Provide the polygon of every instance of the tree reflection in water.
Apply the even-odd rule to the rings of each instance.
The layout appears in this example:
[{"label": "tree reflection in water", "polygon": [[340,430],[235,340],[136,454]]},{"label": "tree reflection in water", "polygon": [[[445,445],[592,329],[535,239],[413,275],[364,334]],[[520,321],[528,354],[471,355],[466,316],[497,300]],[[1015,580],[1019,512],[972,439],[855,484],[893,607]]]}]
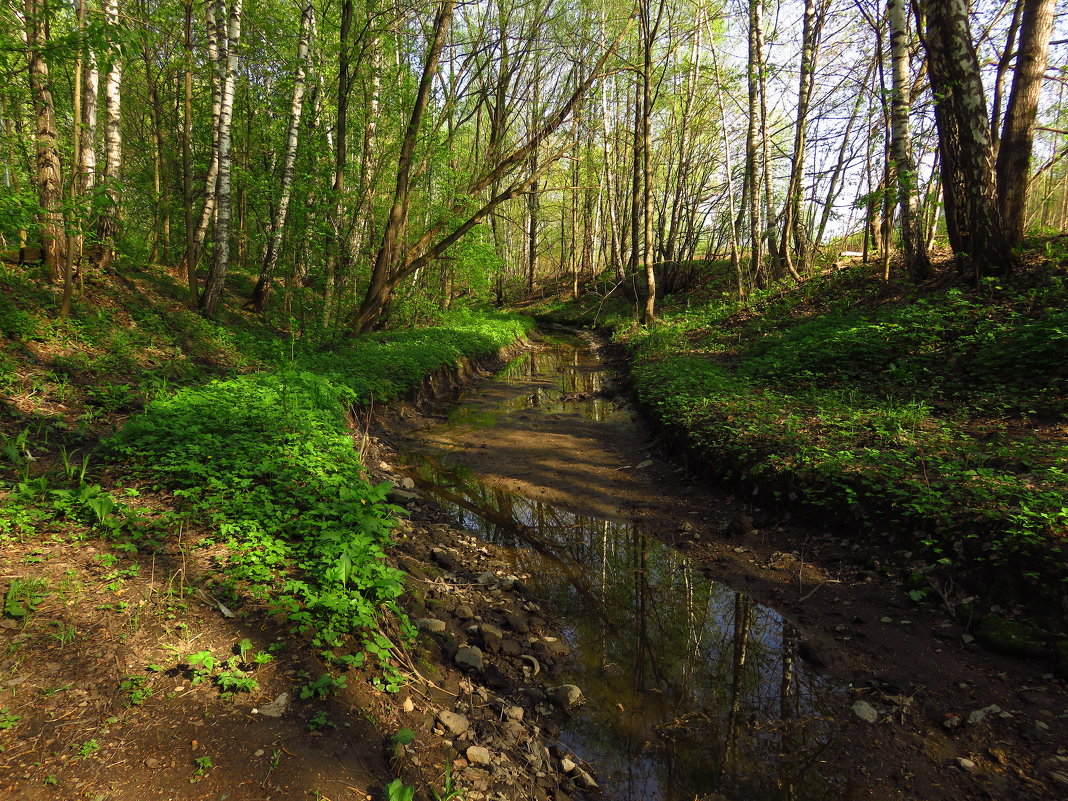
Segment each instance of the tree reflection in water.
[{"label": "tree reflection in water", "polygon": [[796,660],[797,633],[779,614],[722,584],[707,579],[696,563],[625,521],[585,517],[557,507],[488,487],[461,470],[449,470],[425,456],[418,483],[451,509],[464,526],[509,552],[514,570],[529,576],[528,585],[554,616],[561,618],[574,660],[564,680],[582,686],[588,701],[565,728],[561,739],[580,756],[598,766],[608,800],[690,799],[714,792],[743,800],[835,798],[834,778],[821,773],[821,755],[829,745],[832,727],[821,711],[835,691]]},{"label": "tree reflection in water", "polygon": [[[779,614],[720,583],[708,580],[697,564],[623,520],[588,517],[484,485],[464,470],[443,467],[431,456],[423,456],[417,483],[455,513],[460,524],[507,550],[516,572],[529,576],[527,583],[553,616],[561,620],[574,657],[562,680],[582,686],[588,700],[561,733],[565,745],[596,766],[609,801],[685,801],[718,795],[746,801],[804,801],[838,797],[837,781],[823,767],[822,756],[832,744],[833,725],[822,712],[837,691],[797,661],[797,633]],[[548,415],[577,413],[602,423],[618,411],[604,393],[603,365],[580,339],[564,337],[556,346],[525,355],[454,408],[446,425],[474,428],[496,425],[503,415],[535,409]]]}]

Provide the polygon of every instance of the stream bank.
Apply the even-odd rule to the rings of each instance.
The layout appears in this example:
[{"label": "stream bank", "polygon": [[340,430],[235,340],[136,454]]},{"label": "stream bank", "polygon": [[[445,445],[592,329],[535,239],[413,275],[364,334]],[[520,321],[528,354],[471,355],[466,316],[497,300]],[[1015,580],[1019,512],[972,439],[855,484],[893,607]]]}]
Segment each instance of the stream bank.
[{"label": "stream bank", "polygon": [[[696,481],[659,454],[657,438],[644,426],[613,378],[553,394],[543,385],[514,390],[514,376],[505,374],[470,387],[460,408],[446,403],[403,411],[387,419],[381,445],[410,455],[422,449],[406,475],[392,466],[388,474],[415,486],[412,544],[434,565],[434,548],[459,546],[449,562],[461,572],[447,570],[431,579],[472,586],[480,574],[464,565],[471,556],[497,560],[507,576],[520,575],[531,546],[515,542],[516,519],[523,529],[546,530],[530,521],[556,516],[555,530],[573,529],[585,543],[605,519],[631,540],[635,531],[684,549],[702,574],[744,591],[744,597],[778,610],[774,619],[797,628],[796,665],[833,689],[827,719],[833,721],[833,743],[815,756],[821,788],[834,798],[1057,798],[1063,770],[1066,701],[1063,687],[1041,667],[983,652],[943,609],[915,607],[877,556],[860,565],[851,544],[831,532],[797,526],[785,516]],[[591,764],[590,771],[610,789],[613,775],[642,766],[632,757],[697,733],[716,718],[696,706],[673,732],[662,718],[646,729],[630,726],[637,749],[621,765]],[[614,703],[622,706],[619,719],[627,717],[636,696],[604,695],[612,682],[605,662],[575,673],[574,661],[562,657],[560,683],[581,674],[589,708],[604,716]],[[589,745],[568,733],[566,718],[539,730],[571,766]],[[727,782],[713,759],[704,761],[718,777],[706,784],[708,798],[751,789],[735,775]],[[436,609],[458,647],[485,634]],[[548,636],[571,644],[577,622],[563,617]],[[462,521],[482,535],[454,534],[452,543],[438,544],[443,529]],[[605,376],[582,355],[566,374]],[[523,577],[540,609],[552,589]],[[437,456],[447,450],[451,463],[443,470],[425,458],[427,443]],[[767,721],[751,713],[743,725],[765,732]],[[639,687],[644,717],[656,687]],[[529,363],[545,357],[535,350],[520,360]],[[598,670],[606,679],[600,688],[590,679]],[[396,465],[401,454],[388,454],[382,463]],[[531,378],[540,372],[536,366],[519,368]],[[448,661],[453,644],[447,640],[443,656]],[[424,514],[437,519],[424,527]]]}]

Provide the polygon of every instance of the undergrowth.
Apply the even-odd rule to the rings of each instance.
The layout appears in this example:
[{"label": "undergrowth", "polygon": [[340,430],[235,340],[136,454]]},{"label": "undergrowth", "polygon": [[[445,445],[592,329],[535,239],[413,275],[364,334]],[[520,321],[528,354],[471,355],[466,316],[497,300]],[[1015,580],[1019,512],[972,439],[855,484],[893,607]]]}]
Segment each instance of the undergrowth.
[{"label": "undergrowth", "polygon": [[[249,601],[287,621],[295,634],[308,637],[335,665],[357,666],[369,657],[381,669],[374,683],[393,690],[400,679],[390,660],[387,617],[406,635],[413,632],[397,606],[403,574],[389,566],[385,553],[400,509],[387,502],[388,485],[368,483],[350,430],[357,410],[397,398],[418,386],[430,373],[496,351],[530,331],[532,320],[513,315],[464,311],[440,313],[441,326],[344,338],[289,319],[283,332],[250,315],[231,314],[221,322],[208,321],[182,306],[182,288],[164,273],[148,270],[116,279],[90,276],[68,319],[59,319],[55,292],[19,268],[0,265],[0,456],[0,540],[29,541],[45,530],[59,533],[66,520],[121,549],[153,549],[183,526],[209,532],[201,546],[226,546],[214,590],[230,603]],[[138,508],[138,490],[176,499],[166,511]],[[89,456],[99,436],[104,447]]]},{"label": "undergrowth", "polygon": [[730,480],[738,482],[765,503],[797,502],[847,525],[878,533],[934,566],[977,569],[1014,599],[1045,607],[1053,617],[1068,588],[1064,548],[1068,527],[1068,442],[1063,436],[1068,397],[1068,276],[1057,260],[1048,260],[1011,282],[986,281],[976,289],[943,277],[927,286],[883,282],[858,267],[753,294],[744,303],[728,297],[699,303],[679,297],[668,303],[655,327],[640,328],[596,299],[551,311],[556,316],[592,322],[592,309],[613,324],[616,339],[632,349],[634,385],[645,408]]}]

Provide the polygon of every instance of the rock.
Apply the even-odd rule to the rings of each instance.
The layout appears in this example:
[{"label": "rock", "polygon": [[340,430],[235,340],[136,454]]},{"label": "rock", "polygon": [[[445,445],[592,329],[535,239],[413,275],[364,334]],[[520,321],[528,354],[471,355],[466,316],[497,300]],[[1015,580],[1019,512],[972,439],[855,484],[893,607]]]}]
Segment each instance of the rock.
[{"label": "rock", "polygon": [[693,524],[688,521],[684,521],[679,527],[679,531],[686,533],[693,532],[694,528]]},{"label": "rock", "polygon": [[403,506],[408,506],[420,499],[417,493],[393,487],[387,491],[387,500],[392,503]]},{"label": "rock", "polygon": [[521,706],[512,706],[506,706],[503,711],[504,716],[509,720],[518,721],[522,721],[526,712],[524,710]]},{"label": "rock", "polygon": [[997,704],[993,704],[986,707],[972,711],[968,717],[968,722],[971,726],[980,722],[989,715],[994,714],[998,714],[1001,712],[1001,708]]},{"label": "rock", "polygon": [[599,789],[599,785],[590,773],[581,768],[577,768],[576,774],[573,779],[578,787],[588,791],[595,791]]},{"label": "rock", "polygon": [[482,672],[482,676],[487,686],[492,689],[500,691],[503,695],[509,695],[514,692],[515,686],[511,677],[496,666],[492,664],[487,664]]},{"label": "rock", "polygon": [[459,736],[465,733],[470,727],[470,723],[467,717],[462,714],[446,710],[443,710],[437,713],[437,721],[449,732],[454,736]]},{"label": "rock", "polygon": [[564,756],[560,761],[560,766],[562,771],[567,774],[573,773],[578,767],[576,763],[568,756]]},{"label": "rock", "polygon": [[884,624],[891,624],[893,623],[893,619],[891,617],[885,616],[881,618],[880,617],[880,622]]},{"label": "rock", "polygon": [[1039,657],[1047,654],[1046,638],[1043,631],[1029,624],[1009,620],[993,615],[987,615],[980,622],[975,631],[975,635],[983,646],[994,652],[1012,656],[1027,657]]},{"label": "rock", "polygon": [[158,768],[161,764],[159,760],[155,758],[149,757],[144,760],[144,764],[146,768],[153,769]]},{"label": "rock", "polygon": [[966,758],[959,758],[956,760],[958,766],[963,770],[967,772],[974,772],[976,768],[975,762]]},{"label": "rock", "polygon": [[457,560],[455,554],[443,548],[434,548],[431,552],[431,559],[442,568],[451,571],[456,569],[457,565]]},{"label": "rock", "polygon": [[475,614],[473,607],[468,604],[458,604],[453,611],[453,613],[459,620],[469,620],[474,618]]},{"label": "rock", "polygon": [[517,657],[522,653],[522,646],[517,640],[511,639],[506,639],[501,641],[501,652],[508,656]]},{"label": "rock", "polygon": [[483,636],[491,636],[499,639],[503,639],[503,631],[498,627],[489,623],[483,623],[478,627]]},{"label": "rock", "polygon": [[851,707],[851,711],[860,719],[873,724],[877,722],[879,714],[877,710],[867,702],[862,700],[857,700]]},{"label": "rock", "polygon": [[549,696],[554,703],[559,707],[568,711],[580,705],[584,702],[583,694],[580,688],[572,684],[565,684],[549,689]]},{"label": "rock", "polygon": [[384,471],[389,472],[391,471],[391,467],[387,462],[383,461],[379,461],[377,465],[378,469]]},{"label": "rock", "polygon": [[444,633],[446,630],[446,623],[440,620],[431,618],[421,618],[416,620],[416,627],[421,631],[425,631],[433,634]]},{"label": "rock", "polygon": [[252,711],[266,717],[277,718],[282,717],[288,707],[289,697],[289,692],[283,692],[273,701],[258,708]]},{"label": "rock", "polygon": [[644,469],[653,465],[653,460],[644,460],[636,465],[635,469],[639,470]]},{"label": "rock", "polygon": [[464,669],[477,672],[481,672],[484,668],[484,662],[483,655],[480,649],[474,646],[465,646],[459,647],[455,655],[454,660],[456,665]]},{"label": "rock", "polygon": [[750,534],[754,531],[754,526],[752,518],[745,514],[737,514],[730,518],[723,527],[723,533],[727,536],[744,536]]},{"label": "rock", "polygon": [[524,615],[512,613],[508,613],[505,617],[506,623],[508,627],[517,633],[522,634],[527,634],[530,630],[530,626],[528,618]]},{"label": "rock", "polygon": [[467,748],[465,755],[468,762],[473,765],[478,765],[487,766],[491,764],[492,758],[488,749],[482,746],[475,745]]},{"label": "rock", "polygon": [[407,476],[400,479],[399,485],[402,489],[410,491],[415,489],[415,483],[413,479]]},{"label": "rock", "polygon": [[484,586],[494,586],[499,584],[499,578],[491,571],[486,571],[479,575],[477,579],[477,584]]}]

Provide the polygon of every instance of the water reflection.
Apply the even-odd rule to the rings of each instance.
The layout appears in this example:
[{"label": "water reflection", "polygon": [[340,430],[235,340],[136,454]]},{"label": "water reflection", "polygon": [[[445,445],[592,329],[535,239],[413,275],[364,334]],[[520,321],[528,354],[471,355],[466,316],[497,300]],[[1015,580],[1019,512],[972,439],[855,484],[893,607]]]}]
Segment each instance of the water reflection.
[{"label": "water reflection", "polygon": [[[832,727],[822,711],[834,691],[796,659],[797,633],[778,613],[705,576],[698,565],[623,519],[593,518],[482,484],[469,473],[426,455],[417,458],[416,482],[454,513],[459,523],[510,553],[514,571],[529,575],[528,584],[554,616],[563,621],[574,659],[562,679],[582,687],[588,700],[560,735],[567,747],[596,766],[608,800],[644,801],[726,797],[745,801],[836,798],[833,779],[820,770]],[[599,393],[604,385],[593,357],[570,342],[551,351],[524,357],[474,400],[481,413],[537,407],[547,411],[566,403],[569,393]],[[582,412],[592,417],[613,413],[605,398],[582,398]],[[501,384],[512,386],[511,397],[501,397]],[[461,426],[464,415],[458,411],[449,424]]]}]

